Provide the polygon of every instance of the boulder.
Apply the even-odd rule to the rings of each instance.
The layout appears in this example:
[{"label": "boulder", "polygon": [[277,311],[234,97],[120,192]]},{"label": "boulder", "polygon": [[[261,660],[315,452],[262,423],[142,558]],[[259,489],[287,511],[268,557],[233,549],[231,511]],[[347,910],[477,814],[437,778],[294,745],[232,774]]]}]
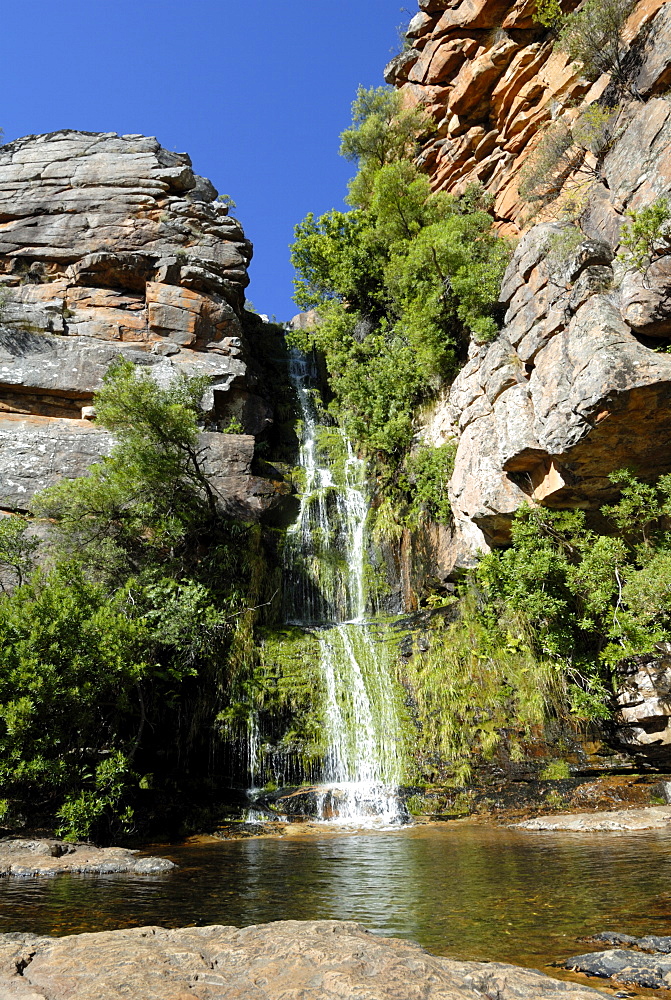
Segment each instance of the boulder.
[{"label": "boulder", "polygon": [[671,959],[661,954],[648,955],[622,949],[611,949],[601,952],[595,952],[574,956],[566,960],[565,967],[570,970],[601,978],[609,978],[623,985],[632,985],[650,989],[671,989]]},{"label": "boulder", "polygon": [[619,663],[618,670],[620,681],[616,697],[615,738],[626,749],[637,756],[650,759],[657,764],[671,761],[671,647],[667,644],[659,644],[656,653],[633,657]]},{"label": "boulder", "polygon": [[115,847],[99,848],[86,844],[71,844],[56,840],[34,840],[6,839],[0,841],[0,876],[49,877],[64,873],[107,874],[123,873],[141,875],[160,874],[175,868],[175,864],[167,859],[156,857],[138,857],[138,851]]},{"label": "boulder", "polygon": [[222,926],[194,927],[172,930],[150,927],[50,938],[19,934],[0,935],[0,994],[30,1000],[115,1000],[125,995],[160,1000],[225,1000],[251,1000],[309,996],[315,1000],[362,997],[372,1000],[391,1000],[398,997],[421,997],[427,1000],[476,1000],[483,996],[507,1000],[594,1000],[601,994],[577,983],[554,980],[539,972],[500,963],[461,962],[431,955],[411,942],[381,937],[352,922],[328,921],[282,921],[240,929]]}]

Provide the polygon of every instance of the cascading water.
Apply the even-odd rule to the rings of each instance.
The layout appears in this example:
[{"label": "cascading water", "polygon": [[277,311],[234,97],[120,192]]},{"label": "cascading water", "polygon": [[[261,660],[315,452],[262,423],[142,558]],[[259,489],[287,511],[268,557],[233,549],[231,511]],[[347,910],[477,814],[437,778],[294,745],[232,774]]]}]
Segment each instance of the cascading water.
[{"label": "cascading water", "polygon": [[[285,616],[288,622],[318,631],[320,664],[326,694],[325,719],[327,749],[323,778],[317,794],[317,817],[353,822],[397,822],[406,817],[396,792],[402,776],[402,731],[390,668],[383,644],[378,643],[365,619],[365,528],[367,512],[364,463],[353,453],[350,443],[340,431],[320,425],[311,387],[312,374],[308,360],[298,352],[291,352],[290,377],[297,393],[302,417],[300,460],[305,476],[298,519],[288,533],[285,555]],[[319,441],[329,435],[330,448]]]}]

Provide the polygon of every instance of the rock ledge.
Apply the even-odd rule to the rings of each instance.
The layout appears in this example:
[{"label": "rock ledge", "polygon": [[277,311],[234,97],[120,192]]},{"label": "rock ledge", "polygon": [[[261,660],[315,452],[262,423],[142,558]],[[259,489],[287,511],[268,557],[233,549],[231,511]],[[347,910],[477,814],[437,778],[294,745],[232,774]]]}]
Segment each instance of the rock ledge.
[{"label": "rock ledge", "polygon": [[98,848],[87,845],[74,845],[56,840],[13,840],[0,841],[0,876],[52,876],[63,872],[95,874],[128,873],[137,874],[159,874],[177,867],[168,859],[153,857],[137,857],[137,851],[114,847]]},{"label": "rock ledge", "polygon": [[18,934],[0,935],[0,997],[27,1000],[116,1000],[126,996],[150,1000],[280,1000],[358,998],[365,1000],[480,1000],[484,996],[505,1000],[594,1000],[603,994],[589,988],[552,979],[539,972],[497,963],[459,962],[433,956],[411,942],[375,936],[356,923],[333,921],[285,921],[240,929],[222,926],[195,927],[172,930],[154,927],[75,935],[57,939]]}]

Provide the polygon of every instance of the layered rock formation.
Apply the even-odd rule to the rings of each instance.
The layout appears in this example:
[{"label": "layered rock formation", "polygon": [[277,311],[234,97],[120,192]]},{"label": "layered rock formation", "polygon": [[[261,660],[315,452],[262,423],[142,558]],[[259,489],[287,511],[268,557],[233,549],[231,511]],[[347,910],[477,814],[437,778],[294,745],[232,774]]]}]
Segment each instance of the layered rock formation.
[{"label": "layered rock formation", "polygon": [[[556,118],[561,110],[591,103],[603,94],[610,81],[607,75],[590,84],[563,52],[553,49],[553,38],[534,19],[536,0],[517,0],[511,4],[500,0],[419,0],[420,11],[411,21],[407,32],[408,48],[390,62],[385,71],[387,81],[401,87],[409,103],[425,103],[438,128],[421,151],[420,160],[436,188],[458,193],[471,183],[482,183],[494,197],[494,213],[512,234],[523,228],[528,209],[518,190],[520,171],[538,143],[542,126]],[[664,0],[641,0],[630,18],[624,35],[631,49],[631,85],[645,98],[666,92],[671,82],[671,11]],[[575,0],[564,0],[561,7],[567,12],[579,6]]]},{"label": "layered rock formation", "polygon": [[120,356],[146,367],[164,385],[180,372],[209,375],[212,384],[205,400],[211,427],[222,429],[235,417],[246,433],[233,435],[204,431],[201,439],[223,506],[238,516],[257,517],[277,500],[281,487],[251,474],[255,437],[272,423],[272,408],[265,396],[253,345],[245,341],[241,319],[252,247],[209,181],[193,173],[189,156],[167,151],[152,137],[67,131],[19,139],[0,149],[0,508],[29,510],[31,494],[64,476],[80,475],[113,445],[108,435],[87,422],[93,395],[112,361]]},{"label": "layered rock formation", "polygon": [[[615,495],[608,474],[625,465],[650,478],[671,470],[669,399],[671,395],[671,357],[665,350],[671,336],[671,267],[664,257],[643,275],[618,261],[620,234],[628,209],[638,210],[671,193],[671,103],[665,94],[671,81],[671,5],[653,0],[639,2],[623,32],[631,91],[641,95],[617,94],[607,73],[594,83],[584,79],[534,18],[535,0],[502,5],[498,0],[420,0],[421,11],[409,25],[410,48],[389,65],[386,77],[402,88],[409,101],[424,101],[438,124],[438,133],[419,155],[436,188],[458,193],[477,180],[494,198],[494,214],[503,233],[523,233],[503,282],[500,301],[505,324],[493,344],[472,344],[469,360],[448,392],[436,403],[420,434],[431,443],[459,442],[451,492],[455,530],[437,529],[430,538],[406,539],[407,566],[445,580],[474,562],[478,552],[508,542],[511,518],[523,502],[595,510]],[[602,155],[589,161],[589,180],[581,185],[581,233],[569,253],[565,244],[566,222],[546,204],[539,223],[528,225],[532,208],[518,193],[525,161],[534,155],[543,122],[564,117],[568,123],[603,94],[602,106],[620,106],[610,140]],[[561,177],[564,192],[576,184],[576,175]]]},{"label": "layered rock formation", "polygon": [[413,943],[371,935],[359,924],[335,921],[282,921],[240,929],[222,926],[192,927],[175,930],[152,927],[50,938],[19,934],[0,935],[0,995],[8,1000],[115,1000],[130,996],[152,1000],[247,1000],[310,997],[319,1000],[359,997],[368,1000],[393,1000],[400,997],[428,1000],[478,1000],[482,996],[510,1000],[595,1000],[602,994],[588,987],[552,979],[540,972],[498,963],[461,962],[432,956]]}]

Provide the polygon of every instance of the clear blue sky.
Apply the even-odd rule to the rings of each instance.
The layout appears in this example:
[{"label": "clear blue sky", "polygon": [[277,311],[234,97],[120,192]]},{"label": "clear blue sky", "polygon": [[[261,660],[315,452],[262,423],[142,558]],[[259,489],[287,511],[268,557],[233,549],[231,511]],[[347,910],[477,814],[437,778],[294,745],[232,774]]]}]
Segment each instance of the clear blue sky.
[{"label": "clear blue sky", "polygon": [[287,248],[295,225],[309,210],[318,213],[341,206],[352,167],[337,156],[339,132],[348,125],[350,107],[357,85],[381,85],[383,67],[398,47],[397,27],[418,9],[414,0],[276,0],[33,0],[5,5],[2,16],[2,51],[0,75],[4,100],[0,118],[6,141],[22,136],[67,128],[153,135],[167,148],[190,153],[196,171],[210,178],[221,193],[230,194],[238,204],[235,213],[256,246],[248,294],[257,309],[285,320],[298,311],[292,302],[292,272]]}]

